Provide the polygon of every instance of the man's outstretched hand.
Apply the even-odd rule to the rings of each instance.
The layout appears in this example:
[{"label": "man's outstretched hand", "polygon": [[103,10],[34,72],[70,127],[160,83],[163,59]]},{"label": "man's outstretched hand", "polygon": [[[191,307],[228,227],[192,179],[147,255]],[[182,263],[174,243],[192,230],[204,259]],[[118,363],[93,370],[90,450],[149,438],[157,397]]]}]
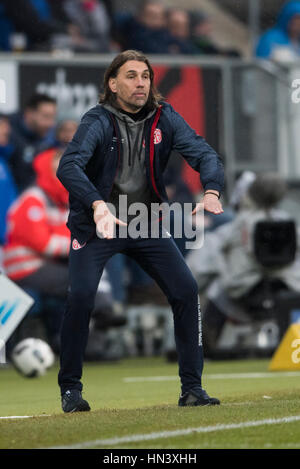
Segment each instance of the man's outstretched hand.
[{"label": "man's outstretched hand", "polygon": [[[220,201],[217,196],[219,192],[212,191],[209,193],[204,194],[204,197],[202,201],[198,203],[192,213],[192,215],[201,210],[205,210],[211,213],[218,214],[220,214],[224,212]],[[215,193],[210,193],[213,192]]]},{"label": "man's outstretched hand", "polygon": [[127,226],[127,223],[122,221],[117,218],[112,214],[104,201],[95,201],[93,204],[94,215],[93,216],[96,227],[97,234],[101,237],[105,239],[113,239],[114,235],[114,231],[115,225]]}]

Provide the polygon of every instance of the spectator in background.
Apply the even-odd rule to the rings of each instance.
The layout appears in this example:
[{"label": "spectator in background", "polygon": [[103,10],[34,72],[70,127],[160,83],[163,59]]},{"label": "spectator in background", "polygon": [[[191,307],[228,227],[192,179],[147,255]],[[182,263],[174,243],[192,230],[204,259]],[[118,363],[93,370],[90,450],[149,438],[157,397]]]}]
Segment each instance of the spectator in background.
[{"label": "spectator in background", "polygon": [[77,129],[78,125],[78,124],[75,120],[69,119],[65,119],[58,123],[56,130],[56,145],[63,148],[71,141]]},{"label": "spectator in background", "polygon": [[110,1],[96,0],[64,0],[63,4],[64,10],[70,22],[78,28],[78,40],[75,49],[76,51],[105,53],[111,51],[111,34],[112,20],[111,3]]},{"label": "spectator in background", "polygon": [[213,33],[213,26],[211,21],[209,17],[204,14],[200,11],[190,11],[191,33],[191,40],[193,44],[196,49],[196,54],[215,55],[221,55],[237,57],[241,55],[237,50],[229,49],[221,49],[214,44]]},{"label": "spectator in background", "polygon": [[0,195],[1,193],[0,202],[0,245],[3,245],[5,240],[6,224],[6,216],[8,208],[17,196],[17,189],[9,168],[7,163],[13,152],[13,146],[10,142],[11,129],[8,118],[0,115]]},{"label": "spectator in background", "polygon": [[12,140],[16,149],[9,161],[10,167],[19,190],[21,191],[34,182],[35,174],[32,164],[36,154],[46,148],[48,148],[54,144],[54,139],[53,130],[55,125],[56,115],[56,103],[54,99],[44,94],[34,94],[29,100],[25,106],[23,112],[14,114],[10,117],[10,121],[12,129]]},{"label": "spectator in background", "polygon": [[[12,280],[18,281],[29,276],[38,271],[38,279],[42,278],[40,267],[48,265],[56,271],[55,279],[59,279],[60,266],[52,263],[55,258],[66,258],[68,254],[70,238],[69,232],[65,224],[68,212],[68,199],[66,191],[55,176],[55,170],[61,155],[56,149],[50,149],[39,154],[36,158],[33,165],[37,176],[36,184],[26,189],[11,208],[8,215],[8,221],[7,242],[5,246],[4,262],[7,274]],[[61,278],[56,289],[63,288]],[[46,288],[51,289],[52,285],[46,283]],[[55,212],[49,209],[55,208]]]},{"label": "spectator in background", "polygon": [[139,7],[136,17],[129,15],[124,15],[118,18],[116,26],[119,30],[120,35],[119,40],[122,46],[123,50],[130,49],[140,50],[146,53],[162,53],[160,54],[169,53],[169,47],[171,42],[171,38],[166,27],[166,10],[162,3],[158,0],[144,0]]},{"label": "spectator in background", "polygon": [[167,24],[168,30],[172,38],[170,42],[169,48],[169,52],[177,54],[194,54],[198,51],[191,40],[190,19],[188,12],[186,10],[178,8],[174,8],[169,10],[167,14]]},{"label": "spectator in background", "polygon": [[[7,219],[7,239],[3,251],[3,264],[6,275],[32,295],[38,304],[41,295],[48,295],[62,300],[66,292],[66,281],[64,274],[66,268],[61,261],[66,261],[69,251],[70,235],[65,223],[68,212],[68,195],[57,179],[54,171],[61,155],[54,149],[43,152],[35,158],[34,165],[37,176],[37,183],[23,192],[10,208]],[[51,319],[50,328],[54,335],[48,339],[52,343],[58,335],[61,317],[57,317],[58,308],[56,308]],[[27,329],[32,327],[32,319],[30,313],[16,334],[18,335],[18,340],[25,338]]]},{"label": "spectator in background", "polygon": [[[0,48],[6,51],[15,50],[47,50],[51,49],[51,41],[54,34],[63,34],[67,35],[72,33],[72,25],[68,23],[68,20],[62,7],[63,0],[53,0],[49,1],[45,0],[2,0],[0,7]],[[22,33],[23,42],[14,45],[15,33]]]},{"label": "spectator in background", "polygon": [[263,34],[258,43],[256,50],[256,56],[260,58],[269,59],[281,60],[285,61],[294,60],[300,56],[300,1],[290,1],[284,5],[279,14],[276,25]]},{"label": "spectator in background", "polygon": [[197,53],[200,54],[216,55],[220,54],[220,50],[214,45],[211,37],[213,28],[210,20],[208,16],[199,11],[194,11],[190,13],[191,25],[191,39],[193,43],[197,50]]},{"label": "spectator in background", "polygon": [[[68,193],[56,176],[56,171],[63,151],[52,148],[37,155],[33,165],[37,176],[36,183],[23,192],[11,207],[8,213],[7,238],[3,251],[3,262],[5,274],[23,288],[35,292],[43,297],[61,300],[60,307],[52,310],[50,318],[45,318],[49,325],[49,329],[52,333],[51,342],[56,350],[60,323],[62,318],[64,301],[67,295],[68,283],[68,271],[67,262],[71,239],[69,230],[66,225],[68,213]],[[112,311],[112,299],[109,292],[104,294],[100,288],[97,293],[94,314],[95,325],[99,329],[124,324],[124,317],[114,315]]]}]

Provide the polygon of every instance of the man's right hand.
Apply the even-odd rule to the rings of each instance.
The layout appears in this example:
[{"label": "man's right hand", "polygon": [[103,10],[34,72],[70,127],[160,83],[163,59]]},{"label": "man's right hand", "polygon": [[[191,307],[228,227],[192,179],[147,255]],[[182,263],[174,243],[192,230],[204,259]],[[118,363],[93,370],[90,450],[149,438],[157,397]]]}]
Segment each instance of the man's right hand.
[{"label": "man's right hand", "polygon": [[94,211],[94,215],[93,216],[96,227],[97,235],[105,239],[113,239],[114,235],[114,229],[115,225],[127,226],[127,223],[124,222],[115,217],[110,211],[105,202],[100,200],[93,202],[92,207]]}]

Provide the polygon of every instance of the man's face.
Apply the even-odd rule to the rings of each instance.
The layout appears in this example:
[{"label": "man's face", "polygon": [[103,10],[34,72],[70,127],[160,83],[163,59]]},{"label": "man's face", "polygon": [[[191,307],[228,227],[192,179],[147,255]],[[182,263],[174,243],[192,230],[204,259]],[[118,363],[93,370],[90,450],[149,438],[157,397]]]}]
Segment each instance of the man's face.
[{"label": "man's face", "polygon": [[201,38],[205,37],[209,38],[212,34],[213,30],[213,26],[210,20],[208,19],[204,19],[204,20],[197,23],[193,30],[193,35],[197,38]]},{"label": "man's face", "polygon": [[171,13],[169,18],[168,21],[168,27],[169,31],[174,37],[178,37],[182,39],[186,39],[189,38],[190,31],[189,28],[189,19],[188,14],[184,11],[179,11],[179,10]]},{"label": "man's face", "polygon": [[0,146],[4,146],[8,145],[11,131],[11,128],[8,120],[4,118],[5,119],[0,119]]},{"label": "man's face", "polygon": [[138,112],[146,103],[148,99],[150,90],[150,73],[147,65],[143,62],[132,60],[128,61],[120,68],[116,77],[109,80],[109,86],[112,92],[116,94],[117,102],[122,109],[128,112]]},{"label": "man's face", "polygon": [[76,131],[78,126],[76,121],[71,120],[66,120],[61,124],[59,129],[57,132],[57,137],[58,141],[64,145],[70,142],[72,139]]},{"label": "man's face", "polygon": [[39,104],[36,109],[27,109],[24,114],[25,121],[29,128],[36,133],[41,137],[46,136],[50,129],[54,127],[55,123],[56,115],[56,104],[48,102],[44,102]]},{"label": "man's face", "polygon": [[300,15],[297,14],[293,16],[293,17],[290,21],[288,27],[290,35],[294,38],[299,38],[300,34]]},{"label": "man's face", "polygon": [[149,2],[145,7],[141,15],[140,16],[140,21],[147,27],[151,29],[159,29],[165,27],[165,10],[163,6],[158,3],[153,2],[153,3]]}]

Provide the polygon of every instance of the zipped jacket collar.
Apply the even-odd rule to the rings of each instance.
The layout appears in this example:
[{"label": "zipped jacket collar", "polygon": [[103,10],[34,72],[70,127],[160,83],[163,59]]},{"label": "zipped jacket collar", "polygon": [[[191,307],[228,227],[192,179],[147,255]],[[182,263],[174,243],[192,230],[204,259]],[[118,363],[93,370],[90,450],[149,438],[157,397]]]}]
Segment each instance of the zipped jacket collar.
[{"label": "zipped jacket collar", "polygon": [[145,136],[145,123],[156,113],[156,109],[148,112],[142,119],[136,120],[132,119],[127,113],[123,113],[122,110],[114,107],[109,104],[103,104],[103,108],[107,110],[111,115],[124,124],[125,129],[128,143],[128,148],[129,154],[128,163],[131,167],[133,157],[132,153],[131,140],[130,135],[129,126],[140,126],[144,123],[144,128],[139,146],[138,155],[138,159],[141,160],[141,156],[143,149],[143,144]]},{"label": "zipped jacket collar", "polygon": [[[150,113],[144,120],[145,121],[144,126],[143,136],[141,144],[141,148],[145,140],[146,159],[145,161],[148,177],[150,181],[150,186],[157,197],[161,200],[166,198],[160,194],[155,181],[154,160],[155,153],[154,142],[154,133],[160,117],[161,113],[162,106],[160,105],[157,109]],[[117,139],[118,163],[117,168],[122,157],[122,145],[120,145],[121,136],[119,127],[116,117],[115,119],[116,113],[109,112],[108,106],[103,106],[109,113],[111,120],[113,124],[115,134]],[[128,139],[129,143],[130,141],[129,135]],[[141,154],[142,147],[139,153]],[[149,142],[147,137],[151,136],[149,137]]]}]

